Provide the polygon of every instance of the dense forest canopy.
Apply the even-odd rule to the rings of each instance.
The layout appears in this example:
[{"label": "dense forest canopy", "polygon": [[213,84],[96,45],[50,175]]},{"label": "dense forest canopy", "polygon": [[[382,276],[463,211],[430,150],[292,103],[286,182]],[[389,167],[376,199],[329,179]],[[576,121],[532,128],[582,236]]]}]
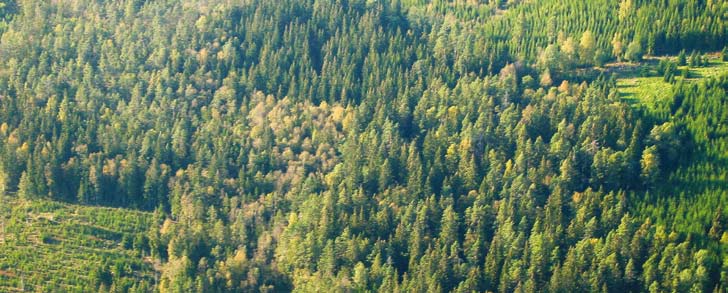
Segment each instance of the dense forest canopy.
[{"label": "dense forest canopy", "polygon": [[[82,291],[158,291],[169,292],[266,291],[565,292],[711,291],[728,289],[728,220],[723,212],[728,199],[728,75],[702,79],[688,75],[690,68],[726,62],[728,2],[709,0],[486,1],[400,0],[183,0],[60,0],[54,1],[0,0],[0,191],[26,201],[49,200],[92,206],[121,207],[152,212],[147,231],[122,241],[155,267],[154,279],[103,266],[72,288]],[[675,61],[663,58],[654,72],[675,88],[653,107],[631,106],[620,96],[613,65],[666,54],[682,56]],[[724,50],[718,59],[704,54]],[[49,284],[36,290],[62,290]]]}]

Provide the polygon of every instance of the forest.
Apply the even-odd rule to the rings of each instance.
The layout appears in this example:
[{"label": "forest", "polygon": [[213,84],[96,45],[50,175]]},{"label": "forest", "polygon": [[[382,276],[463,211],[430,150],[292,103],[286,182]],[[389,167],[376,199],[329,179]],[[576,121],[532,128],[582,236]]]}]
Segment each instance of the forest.
[{"label": "forest", "polygon": [[0,0],[0,292],[613,292],[726,292],[728,285],[728,2],[719,0],[165,0]]}]

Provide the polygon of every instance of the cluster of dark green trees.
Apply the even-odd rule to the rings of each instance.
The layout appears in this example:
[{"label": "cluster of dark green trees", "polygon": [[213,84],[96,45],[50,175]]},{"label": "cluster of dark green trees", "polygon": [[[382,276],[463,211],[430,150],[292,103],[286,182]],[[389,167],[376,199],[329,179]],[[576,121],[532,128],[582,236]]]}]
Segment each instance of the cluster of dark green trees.
[{"label": "cluster of dark green trees", "polygon": [[[567,81],[570,71],[615,60],[639,61],[643,54],[675,53],[685,49],[720,50],[727,41],[724,5],[717,1],[489,1],[483,4],[472,1],[255,0],[247,1],[106,1],[0,1],[0,13],[10,12],[0,28],[0,188],[26,199],[43,198],[98,205],[121,206],[156,211],[159,221],[140,242],[152,257],[164,263],[158,286],[163,291],[279,291],[283,290],[426,291],[708,291],[728,286],[720,249],[651,218],[633,214],[630,195],[657,190],[693,146],[692,137],[705,131],[691,122],[707,118],[725,136],[725,110],[714,115],[711,109],[725,105],[726,78],[705,84],[700,90],[678,92],[663,114],[648,115],[621,102],[613,78],[603,77],[580,83]],[[720,236],[728,221],[718,220],[713,234]],[[688,101],[710,103],[711,108],[689,108]],[[103,276],[104,287],[124,290]]]}]

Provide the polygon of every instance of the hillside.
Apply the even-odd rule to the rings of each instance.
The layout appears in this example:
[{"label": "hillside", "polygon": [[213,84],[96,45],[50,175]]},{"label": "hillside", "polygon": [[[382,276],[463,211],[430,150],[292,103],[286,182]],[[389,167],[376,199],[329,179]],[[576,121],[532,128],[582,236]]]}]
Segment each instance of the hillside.
[{"label": "hillside", "polygon": [[0,212],[6,231],[0,251],[0,290],[163,292],[721,292],[728,288],[728,227],[726,193],[728,6],[722,1],[705,0],[485,1],[437,0],[114,0],[0,0],[0,193],[7,194]]},{"label": "hillside", "polygon": [[[671,81],[657,67],[655,63],[642,65],[642,69],[631,70],[627,73],[617,75],[617,86],[623,99],[636,107],[641,108],[653,119],[680,127],[686,136],[685,140],[691,143],[690,149],[680,155],[679,167],[665,176],[667,182],[657,185],[646,194],[639,194],[635,197],[634,214],[650,217],[658,223],[700,239],[705,237],[707,231],[714,240],[720,240],[722,245],[728,244],[728,236],[724,236],[714,227],[724,220],[723,210],[728,202],[728,161],[726,111],[727,104],[725,79],[728,75],[728,63],[719,58],[709,58],[705,65],[695,67],[684,65],[676,67],[675,75],[680,75]],[[660,61],[678,62],[678,56],[670,58],[659,58]],[[713,119],[707,117],[719,117]]]},{"label": "hillside", "polygon": [[153,263],[148,253],[148,240],[145,233],[152,223],[152,214],[128,210],[74,205],[45,201],[30,201],[4,196],[0,208],[0,226],[2,230],[0,237],[0,291],[7,292],[35,291],[40,292],[56,292],[93,291],[100,286],[113,290],[149,291],[154,284],[154,276]]}]

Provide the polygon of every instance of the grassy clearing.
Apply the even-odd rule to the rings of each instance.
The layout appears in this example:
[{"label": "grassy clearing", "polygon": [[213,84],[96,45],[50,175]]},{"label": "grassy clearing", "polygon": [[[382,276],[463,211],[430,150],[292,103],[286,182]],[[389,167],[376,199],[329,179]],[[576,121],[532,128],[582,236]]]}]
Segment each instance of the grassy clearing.
[{"label": "grassy clearing", "polygon": [[669,96],[672,92],[672,86],[670,83],[664,82],[662,77],[634,77],[632,78],[622,78],[618,80],[618,86],[620,94],[625,101],[631,104],[635,104],[640,103],[650,107],[662,97]]},{"label": "grassy clearing", "polygon": [[[652,108],[665,97],[671,96],[672,92],[673,84],[664,81],[661,73],[657,73],[656,66],[660,59],[665,58],[669,58],[674,61],[676,57],[661,57],[647,60],[644,64],[637,66],[628,66],[621,70],[613,70],[617,75],[617,84],[621,97],[628,103],[637,106],[643,106]],[[684,66],[678,67],[678,71],[688,70],[688,77],[684,78],[680,76],[676,77],[676,82],[696,82],[702,79],[719,76],[728,72],[728,62],[724,62],[717,58],[711,58],[708,66],[691,68]]]},{"label": "grassy clearing", "polygon": [[[154,283],[154,272],[152,264],[145,260],[143,251],[138,248],[144,244],[133,239],[141,239],[152,220],[151,214],[130,210],[72,205],[40,200],[26,201],[4,195],[0,200],[0,292],[32,291],[43,292],[86,292],[95,291],[101,285],[116,289],[138,289]],[[110,276],[123,281],[116,284],[104,284],[105,276]]]}]

